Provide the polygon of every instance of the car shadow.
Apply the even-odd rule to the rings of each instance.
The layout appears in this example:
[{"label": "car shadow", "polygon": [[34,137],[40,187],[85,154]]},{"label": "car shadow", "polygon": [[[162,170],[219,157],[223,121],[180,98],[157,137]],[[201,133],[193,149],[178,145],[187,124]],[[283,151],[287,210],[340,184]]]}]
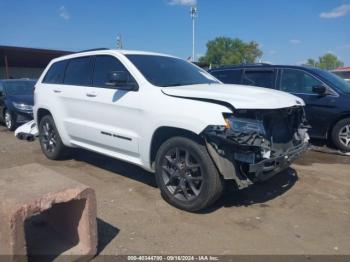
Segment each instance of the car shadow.
[{"label": "car shadow", "polygon": [[72,154],[72,158],[77,161],[84,162],[89,164],[117,174],[137,181],[148,185],[152,187],[157,188],[157,186],[154,174],[151,173],[135,165],[103,155],[82,149],[74,149]]},{"label": "car shadow", "polygon": [[[267,202],[283,194],[293,187],[293,186],[298,180],[297,171],[291,167],[286,170],[276,175],[267,181],[255,184],[243,190],[238,190],[227,180],[224,194],[213,206],[200,212],[202,214],[214,212],[218,209],[242,206],[248,206],[256,204],[260,204],[263,207],[268,207]],[[73,158],[78,161],[82,161],[117,174],[129,178],[156,188],[157,186],[154,174],[150,173],[139,167],[119,160],[82,149],[76,149],[73,153]]]},{"label": "car shadow", "polygon": [[297,171],[292,168],[288,168],[288,169],[281,173],[276,175],[270,179],[262,183],[257,183],[247,188],[242,190],[238,190],[230,183],[226,183],[225,191],[222,197],[212,206],[206,209],[198,212],[204,214],[211,213],[221,208],[225,208],[245,206],[245,207],[253,205],[260,204],[260,207],[269,207],[269,204],[267,202],[278,197],[286,192],[291,189],[298,180]]}]

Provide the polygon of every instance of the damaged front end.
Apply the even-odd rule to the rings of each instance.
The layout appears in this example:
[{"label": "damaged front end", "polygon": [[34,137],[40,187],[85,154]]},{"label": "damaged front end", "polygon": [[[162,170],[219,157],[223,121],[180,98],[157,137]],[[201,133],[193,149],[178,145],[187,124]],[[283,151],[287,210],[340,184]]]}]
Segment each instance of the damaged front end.
[{"label": "damaged front end", "polygon": [[307,133],[308,128],[303,107],[296,106],[290,108],[262,110],[237,110],[232,114],[224,114],[226,126],[209,126],[201,133],[207,144],[208,150],[218,169],[225,179],[233,179],[240,190],[258,181],[263,181],[288,168],[294,160],[300,156],[308,147],[309,137]]}]

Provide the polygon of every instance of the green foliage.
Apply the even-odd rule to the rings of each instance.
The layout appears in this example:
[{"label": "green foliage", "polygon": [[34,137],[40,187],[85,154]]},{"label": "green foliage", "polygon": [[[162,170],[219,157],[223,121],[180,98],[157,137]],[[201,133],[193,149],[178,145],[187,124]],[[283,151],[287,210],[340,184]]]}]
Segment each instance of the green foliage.
[{"label": "green foliage", "polygon": [[214,65],[228,65],[246,63],[254,63],[258,58],[262,56],[262,52],[259,48],[258,43],[253,41],[246,43],[241,40],[237,38],[233,39],[228,37],[219,37],[212,40],[207,43],[207,51],[205,55],[199,59],[199,62],[208,63]]},{"label": "green foliage", "polygon": [[339,61],[338,57],[330,53],[328,53],[324,55],[320,57],[319,57],[318,61],[317,61],[313,59],[308,59],[307,63],[305,64],[311,66],[316,67],[327,70],[333,70],[339,67],[345,66],[344,65],[344,64],[340,59]]}]

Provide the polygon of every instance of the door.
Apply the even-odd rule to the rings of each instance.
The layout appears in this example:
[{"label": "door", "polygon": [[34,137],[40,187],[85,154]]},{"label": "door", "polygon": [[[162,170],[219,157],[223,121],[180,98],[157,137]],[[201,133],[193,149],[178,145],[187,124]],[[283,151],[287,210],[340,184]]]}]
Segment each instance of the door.
[{"label": "door", "polygon": [[313,86],[327,86],[322,81],[305,71],[298,69],[284,69],[281,71],[280,90],[291,93],[303,99],[306,104],[305,112],[308,120],[312,128],[309,132],[312,137],[321,138],[325,138],[331,120],[336,116],[338,95],[328,87],[327,87],[329,95],[320,95],[313,92]]},{"label": "door", "polygon": [[[138,92],[132,91],[120,90],[108,81],[112,72],[126,72],[130,84],[135,83],[134,79],[128,71],[116,57],[108,55],[100,55],[92,58],[94,66],[92,71],[90,71],[87,60],[85,61],[86,65],[85,73],[91,72],[91,77],[84,80],[85,84],[78,87],[74,86],[67,86],[73,84],[70,80],[70,63],[66,69],[65,85],[73,90],[69,91],[70,98],[65,98],[69,117],[66,120],[68,131],[72,138],[73,143],[85,147],[120,158],[131,157],[133,163],[138,157],[139,149],[138,151],[139,136],[137,131],[140,127],[138,121],[141,111],[138,107],[141,103]],[[77,65],[72,65],[75,69]]]}]

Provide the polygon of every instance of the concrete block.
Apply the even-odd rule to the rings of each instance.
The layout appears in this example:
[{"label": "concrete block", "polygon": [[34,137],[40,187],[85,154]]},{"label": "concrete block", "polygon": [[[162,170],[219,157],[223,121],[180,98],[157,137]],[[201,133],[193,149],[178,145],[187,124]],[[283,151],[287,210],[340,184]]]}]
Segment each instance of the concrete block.
[{"label": "concrete block", "polygon": [[94,190],[80,183],[67,178],[38,164],[32,164],[23,166],[0,170],[0,255],[6,255],[9,261],[27,261],[28,256],[45,255],[53,260],[58,258],[62,255],[71,255],[70,260],[89,260],[97,253],[96,199]]}]

